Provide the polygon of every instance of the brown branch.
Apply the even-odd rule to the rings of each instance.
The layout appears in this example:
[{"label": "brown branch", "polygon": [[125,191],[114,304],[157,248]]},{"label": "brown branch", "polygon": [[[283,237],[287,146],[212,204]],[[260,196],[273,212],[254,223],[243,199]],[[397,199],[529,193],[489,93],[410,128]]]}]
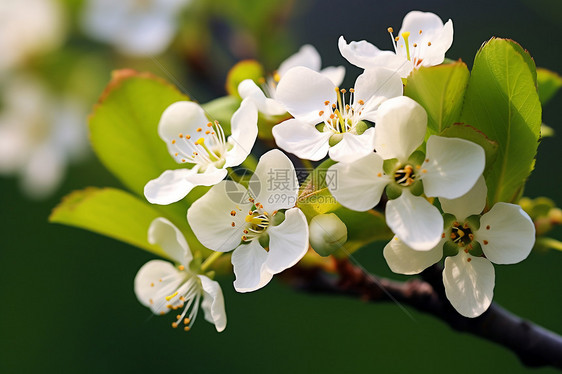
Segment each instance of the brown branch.
[{"label": "brown branch", "polygon": [[422,279],[415,279],[405,282],[399,282],[373,276],[364,272],[346,260],[338,260],[336,267],[338,275],[330,274],[319,268],[301,268],[297,267],[285,272],[283,278],[296,288],[305,292],[345,295],[372,302],[397,301],[440,319],[454,329],[461,332],[466,332],[501,345],[515,353],[524,365],[531,367],[552,366],[562,370],[562,337],[535,324],[512,314],[493,302],[487,311],[477,318],[466,318],[457,313],[445,297],[440,269],[436,265],[421,273]]}]

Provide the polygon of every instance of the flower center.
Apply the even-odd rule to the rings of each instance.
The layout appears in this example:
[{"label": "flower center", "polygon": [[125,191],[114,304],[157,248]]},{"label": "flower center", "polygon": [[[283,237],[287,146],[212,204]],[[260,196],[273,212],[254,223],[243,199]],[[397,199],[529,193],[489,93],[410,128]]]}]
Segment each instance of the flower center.
[{"label": "flower center", "polygon": [[468,247],[468,249],[472,249],[472,244],[471,244],[474,239],[474,235],[471,228],[466,221],[462,226],[459,222],[455,222],[452,224],[450,238],[452,242],[456,244],[460,247]]},{"label": "flower center", "polygon": [[[202,290],[199,278],[191,273],[188,273],[182,264],[177,268],[185,274],[185,279],[178,287],[177,282],[177,275],[172,275],[156,280],[149,285],[154,288],[156,283],[160,288],[158,292],[157,301],[163,303],[165,307],[171,310],[176,310],[183,309],[181,313],[176,316],[176,321],[172,323],[172,327],[176,328],[182,325],[185,332],[190,330],[197,316],[200,304],[202,294]],[[155,302],[151,298],[150,303],[152,304]],[[162,310],[161,315],[166,314]]]},{"label": "flower center", "polygon": [[394,178],[395,182],[401,186],[407,187],[412,185],[416,179],[416,174],[413,166],[408,164],[400,168],[394,172]]},{"label": "flower center", "polygon": [[259,236],[265,233],[270,224],[270,217],[269,213],[263,210],[263,206],[258,202],[256,202],[245,218],[246,225],[243,230],[243,234],[241,238],[243,242],[249,242]]},{"label": "flower center", "polygon": [[172,139],[171,142],[172,147],[175,151],[174,156],[179,159],[182,163],[188,163],[200,166],[200,171],[203,172],[209,165],[213,164],[218,168],[224,167],[225,159],[224,155],[228,149],[228,146],[224,132],[218,121],[207,123],[205,130],[201,127],[197,128],[195,135],[185,134],[178,134],[178,139]]},{"label": "flower center", "polygon": [[[335,89],[337,97],[335,102],[325,101],[324,103],[325,109],[318,112],[318,114],[324,124],[324,132],[329,131],[338,134],[349,132],[357,134],[358,127],[357,125],[362,122],[360,118],[365,102],[360,99],[354,101],[355,90],[351,87],[348,92],[346,89],[339,89],[337,86]],[[346,95],[349,91],[349,97],[346,101]]]},{"label": "flower center", "polygon": [[405,56],[408,60],[412,62],[415,68],[419,67],[423,61],[423,56],[433,43],[423,34],[423,30],[420,29],[417,33],[418,34],[411,37],[411,33],[408,31],[402,32],[401,35],[394,37],[393,32],[393,28],[389,27],[387,30],[391,37],[394,49],[396,54]]}]

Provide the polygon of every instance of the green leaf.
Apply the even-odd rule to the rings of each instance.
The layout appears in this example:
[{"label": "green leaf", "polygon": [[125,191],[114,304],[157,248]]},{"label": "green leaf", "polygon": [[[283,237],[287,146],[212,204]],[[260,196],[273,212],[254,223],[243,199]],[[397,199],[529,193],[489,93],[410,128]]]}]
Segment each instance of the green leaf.
[{"label": "green leaf", "polygon": [[552,71],[548,70],[544,68],[537,68],[537,72],[538,92],[540,101],[543,106],[557,93],[562,86],[562,78],[556,73]]},{"label": "green leaf", "polygon": [[404,95],[410,97],[416,101],[426,109],[428,116],[428,135],[438,134],[454,123],[458,122],[469,77],[469,72],[465,63],[458,61],[450,64],[427,67],[423,67],[415,71],[408,77],[405,89]]},{"label": "green leaf", "polygon": [[315,169],[311,172],[300,188],[296,204],[305,214],[309,220],[319,214],[331,212],[341,206],[335,199],[330,192],[328,188],[328,183],[336,183],[337,176],[328,171],[329,167],[336,163],[329,159],[322,163]]},{"label": "green leaf", "polygon": [[485,153],[486,167],[489,168],[494,162],[497,156],[498,146],[497,142],[491,140],[482,132],[472,126],[459,123],[455,123],[454,125],[444,130],[440,135],[445,137],[466,139],[479,145],[484,149]]},{"label": "green leaf", "polygon": [[146,183],[157,177],[165,170],[178,168],[179,166],[170,155],[165,144],[158,135],[157,131],[158,125],[162,112],[175,101],[190,100],[176,88],[163,80],[148,73],[141,73],[131,70],[120,70],[114,72],[111,80],[94,109],[89,122],[91,143],[95,152],[101,161],[122,183],[139,196],[143,196],[143,190]]},{"label": "green leaf", "polygon": [[383,214],[377,211],[373,210],[362,212],[353,211],[344,207],[340,207],[333,211],[347,226],[348,234],[348,239],[344,247],[345,251],[342,255],[346,255],[352,253],[370,243],[377,241],[387,241],[393,239],[393,234],[386,224],[385,218]]},{"label": "green leaf", "polygon": [[264,79],[264,69],[262,65],[257,61],[253,60],[244,60],[239,62],[231,68],[227,76],[226,83],[226,90],[228,94],[237,98],[240,99],[238,91],[238,86],[242,81],[246,79],[250,79],[254,80],[259,85],[259,81]]},{"label": "green leaf", "polygon": [[493,38],[482,47],[476,55],[461,115],[461,122],[472,125],[498,144],[497,159],[485,174],[488,188],[488,200],[489,206],[500,201],[511,202],[517,199],[525,181],[533,168],[540,134],[541,118],[541,108],[536,87],[536,72],[532,58],[520,45],[510,40]]},{"label": "green leaf", "polygon": [[176,217],[164,215],[157,205],[152,205],[122,190],[110,188],[97,188],[91,187],[84,190],[75,191],[66,196],[58,206],[54,208],[49,218],[50,222],[63,224],[81,228],[101,234],[124,242],[148,251],[163,257],[167,257],[160,247],[148,243],[147,236],[149,226],[155,218],[164,217],[173,222],[184,234],[192,251],[203,251],[206,255],[210,251],[204,248],[196,239],[189,227],[185,218],[179,221]]}]

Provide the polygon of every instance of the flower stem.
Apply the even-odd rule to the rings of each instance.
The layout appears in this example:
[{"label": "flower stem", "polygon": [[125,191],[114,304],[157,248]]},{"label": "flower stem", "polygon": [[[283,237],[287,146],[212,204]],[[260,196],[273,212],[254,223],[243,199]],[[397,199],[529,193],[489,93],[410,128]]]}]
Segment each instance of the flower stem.
[{"label": "flower stem", "polygon": [[223,254],[223,252],[215,252],[208,256],[201,266],[201,271],[204,272],[206,271],[211,264]]}]

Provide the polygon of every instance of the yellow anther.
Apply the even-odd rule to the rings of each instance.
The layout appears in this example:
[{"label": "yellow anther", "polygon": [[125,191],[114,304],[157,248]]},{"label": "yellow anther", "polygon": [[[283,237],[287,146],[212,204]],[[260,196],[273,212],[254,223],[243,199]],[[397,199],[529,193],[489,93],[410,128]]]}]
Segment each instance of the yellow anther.
[{"label": "yellow anther", "polygon": [[177,320],[180,320],[181,319],[181,315],[178,314],[176,317]]},{"label": "yellow anther", "polygon": [[170,301],[173,298],[178,295],[178,292],[177,291],[171,295],[165,297],[166,301]]},{"label": "yellow anther", "polygon": [[207,125],[207,127],[212,127],[213,125],[210,121]]},{"label": "yellow anther", "polygon": [[185,266],[183,265],[179,265],[178,268],[180,271],[184,271],[185,270]]},{"label": "yellow anther", "polygon": [[421,35],[422,34],[422,30],[419,30],[419,34]]},{"label": "yellow anther", "polygon": [[413,47],[417,47],[417,43],[415,43],[414,42]]},{"label": "yellow anther", "polygon": [[257,78],[259,79],[257,80],[259,84],[264,84],[266,81],[264,77],[259,77],[261,78]]},{"label": "yellow anther", "polygon": [[427,42],[429,43],[426,45],[431,46],[431,42]]},{"label": "yellow anther", "polygon": [[281,78],[281,77],[278,72],[274,72],[273,77],[273,79],[276,81],[274,82],[279,82]]},{"label": "yellow anther", "polygon": [[211,133],[208,129],[205,133],[205,134],[209,135]]},{"label": "yellow anther", "polygon": [[189,318],[184,318],[183,323],[187,325],[188,323],[189,325],[190,319]]},{"label": "yellow anther", "polygon": [[196,145],[200,145],[204,144],[204,138],[202,137],[200,138],[196,141],[195,142]]},{"label": "yellow anther", "polygon": [[176,140],[174,139],[170,142],[173,144],[177,143],[176,142]]},{"label": "yellow anther", "polygon": [[154,287],[154,283],[151,283],[150,286],[153,287]]},{"label": "yellow anther", "polygon": [[196,129],[197,132],[201,132],[202,131],[202,127],[201,129],[200,127]]},{"label": "yellow anther", "polygon": [[177,322],[173,322],[172,325],[173,328],[177,328],[178,327],[178,323]]},{"label": "yellow anther", "polygon": [[363,100],[358,100],[358,102],[360,105],[364,105],[365,104]]},{"label": "yellow anther", "polygon": [[191,140],[191,136],[190,135],[186,135],[185,138],[189,140],[190,138]]},{"label": "yellow anther", "polygon": [[185,330],[186,332],[190,330],[190,327],[189,326],[185,326],[184,328],[184,332]]},{"label": "yellow anther", "polygon": [[399,41],[399,37],[398,36],[393,39],[397,42]]},{"label": "yellow anther", "polygon": [[388,27],[387,30],[389,33],[393,33],[393,28],[392,27]]}]

